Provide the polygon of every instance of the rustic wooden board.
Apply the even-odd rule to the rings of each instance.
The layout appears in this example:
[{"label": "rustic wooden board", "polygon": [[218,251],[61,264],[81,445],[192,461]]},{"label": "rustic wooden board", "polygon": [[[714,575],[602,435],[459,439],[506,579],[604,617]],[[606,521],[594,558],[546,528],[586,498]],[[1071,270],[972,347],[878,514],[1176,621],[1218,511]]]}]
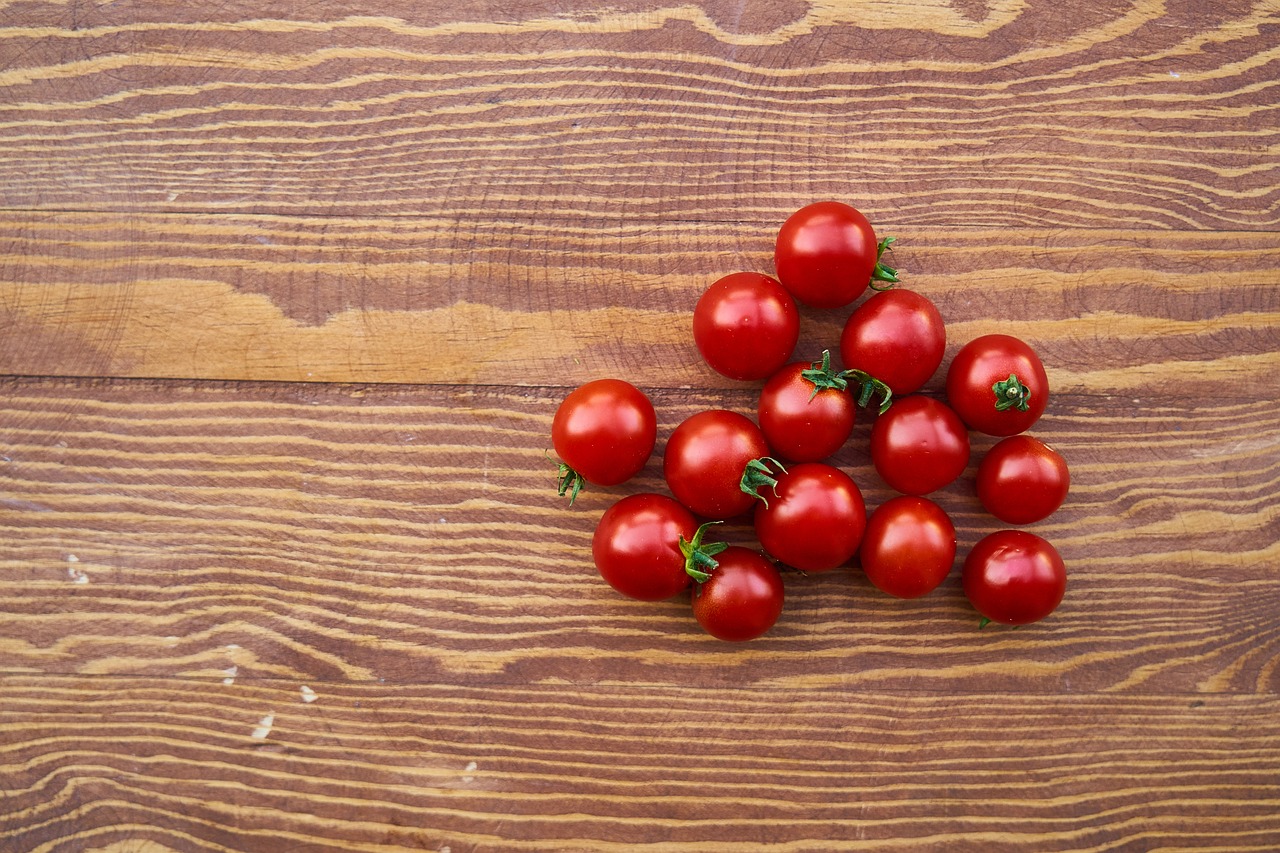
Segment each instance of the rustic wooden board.
[{"label": "rustic wooden board", "polygon": [[[994,851],[1274,851],[1280,848],[1280,8],[1276,1],[1084,3],[1079,0],[921,0],[488,3],[0,0],[0,843],[2,853],[249,851]],[[1011,328],[1043,353],[1055,393],[1036,433],[1062,450],[1074,472],[1068,505],[1034,529],[1059,546],[1071,572],[1067,599],[1046,622],[1016,631],[980,629],[954,575],[929,598],[903,603],[876,593],[855,566],[822,576],[787,575],[787,612],[770,635],[741,647],[710,640],[691,619],[687,597],[659,604],[625,601],[597,578],[588,549],[596,519],[621,494],[659,489],[662,443],[680,419],[711,406],[752,413],[756,387],[711,373],[690,343],[689,313],[701,289],[727,271],[772,269],[771,241],[783,216],[827,196],[856,202],[896,243],[892,260],[945,314],[952,353],[972,336]],[[554,495],[550,416],[570,386],[605,374],[631,379],[653,396],[660,422],[658,453],[632,484],[585,491],[572,509]],[[969,471],[936,497],[957,523],[961,555],[995,524],[972,495],[974,467],[993,440],[976,437]],[[874,506],[893,495],[870,467],[867,417],[838,457]],[[846,311],[803,311],[801,358],[836,345]],[[724,525],[729,541],[755,544],[748,525]]]},{"label": "rustic wooden board", "polygon": [[1280,704],[1274,696],[1089,695],[868,693],[857,689],[652,687],[574,687],[509,684],[490,687],[272,683],[183,685],[168,679],[41,678],[1,676],[0,760],[7,782],[0,820],[18,810],[27,818],[8,838],[22,850],[373,851],[428,850],[626,851],[639,848],[709,851],[950,850],[960,851],[1081,850],[1273,850],[1280,841],[1280,787],[1273,772],[1280,759]]},{"label": "rustic wooden board", "polygon": [[[42,375],[560,386],[616,374],[646,387],[745,388],[705,366],[691,340],[691,311],[701,292],[719,276],[744,269],[770,272],[778,223],[632,223],[396,219],[334,220],[322,217],[0,213],[0,263],[8,282],[0,299],[0,322],[12,332],[0,339],[0,369]],[[979,334],[1010,330],[1038,347],[1057,392],[1164,397],[1252,384],[1261,397],[1280,395],[1280,233],[914,228],[901,232],[893,256],[906,284],[935,299],[947,322],[950,352]],[[836,350],[847,311],[805,310],[798,358],[815,359],[825,346]]]},{"label": "rustic wooden board", "polygon": [[[1280,684],[1280,587],[1276,583],[1280,536],[1280,420],[1273,403],[1235,400],[1127,405],[1117,414],[1092,397],[1061,396],[1036,433],[1063,450],[1073,467],[1073,489],[1068,505],[1034,529],[1056,543],[1071,569],[1070,595],[1047,627],[1022,632],[980,631],[955,577],[928,599],[903,603],[877,594],[856,570],[788,579],[789,610],[776,631],[745,649],[707,639],[690,617],[687,599],[658,604],[627,601],[601,582],[591,562],[589,537],[604,507],[624,493],[664,489],[657,457],[638,479],[617,488],[586,490],[571,510],[554,492],[554,466],[544,456],[557,390],[179,384],[17,380],[3,385],[4,526],[0,671],[214,677],[234,667],[239,677],[442,683],[520,683],[839,686],[981,694],[990,690],[1275,693]],[[969,472],[936,496],[956,521],[962,554],[982,535],[999,527],[973,496],[973,468],[991,439],[977,439]],[[751,393],[655,392],[661,435],[705,405],[750,412]],[[865,422],[835,461],[854,475],[873,507],[893,494],[869,465]],[[734,522],[724,532],[731,541],[753,544],[749,525]]]},{"label": "rustic wooden board", "polygon": [[1280,142],[1280,10],[1273,0],[1065,4],[1059,0],[957,0],[664,4],[631,0],[604,6],[579,0],[514,4],[382,2],[161,4],[8,0],[0,26],[0,207],[49,210],[140,210],[507,217],[599,218],[626,223],[673,219],[771,222],[815,197],[857,198],[876,221],[894,224],[1274,229],[1280,220],[1274,149]]}]

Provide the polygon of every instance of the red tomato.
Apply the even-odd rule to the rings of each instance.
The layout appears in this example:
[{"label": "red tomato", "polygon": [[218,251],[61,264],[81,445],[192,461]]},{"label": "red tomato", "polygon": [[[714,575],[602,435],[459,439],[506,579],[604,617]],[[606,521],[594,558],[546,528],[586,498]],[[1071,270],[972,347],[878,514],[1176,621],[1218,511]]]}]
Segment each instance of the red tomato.
[{"label": "red tomato", "polygon": [[1069,470],[1063,457],[1043,442],[1026,435],[1017,435],[1003,439],[987,452],[978,466],[976,481],[978,496],[984,507],[997,518],[1009,524],[1028,524],[1045,519],[1061,506],[1068,492],[1070,480]]},{"label": "red tomato", "polygon": [[1044,411],[1049,395],[1048,380],[1040,359],[1026,343],[1009,335],[989,334],[968,342],[954,357],[947,374],[946,391],[950,404],[970,428],[994,436],[1006,436],[1024,432],[1034,424]]},{"label": "red tomato", "polygon": [[782,578],[774,564],[762,554],[744,547],[731,546],[716,556],[717,566],[710,573],[708,580],[698,585],[693,598],[693,612],[700,625],[713,636],[725,641],[746,641],[764,634],[775,624],[783,609],[784,589]]},{"label": "red tomato", "polygon": [[758,420],[769,446],[778,454],[791,461],[819,461],[832,455],[841,448],[850,436],[855,422],[856,406],[854,399],[844,388],[846,382],[831,374],[829,367],[829,354],[825,354],[826,373],[822,362],[789,364],[773,376],[763,387],[758,403]]},{"label": "red tomato", "polygon": [[656,438],[656,413],[650,400],[633,385],[619,379],[600,379],[585,384],[571,392],[557,409],[552,422],[552,443],[561,460],[559,494],[563,495],[571,489],[570,503],[576,497],[584,481],[603,486],[617,485],[629,479],[642,469],[652,452]]},{"label": "red tomato", "polygon": [[726,410],[710,410],[693,415],[677,426],[667,441],[663,462],[664,477],[675,498],[691,511],[706,518],[723,519],[742,514],[752,507],[755,497],[742,491],[741,480],[748,462],[768,455],[768,446],[761,430],[748,417]]},{"label": "red tomato", "polygon": [[923,495],[941,488],[954,481],[966,469],[970,451],[968,434],[959,417],[943,403],[925,396],[913,395],[895,400],[886,413],[880,416],[872,427],[870,439],[871,459],[876,470],[888,485],[898,491],[910,495]]},{"label": "red tomato", "polygon": [[786,363],[797,343],[799,332],[799,315],[794,301],[785,288],[772,277],[753,272],[739,272],[720,278],[705,291],[694,309],[693,330],[696,346],[709,365],[724,376],[740,380],[757,380],[769,376]]},{"label": "red tomato", "polygon": [[833,201],[824,201],[808,205],[792,214],[781,227],[775,246],[775,269],[782,284],[800,302],[818,308],[837,308],[851,303],[865,291],[873,280],[897,282],[895,271],[879,262],[880,256],[892,238],[879,243],[872,227],[864,215],[850,205]]},{"label": "red tomato", "polygon": [[862,495],[856,483],[840,469],[823,463],[799,463],[778,476],[776,487],[760,495],[763,501],[755,510],[754,527],[759,541],[767,554],[784,563],[802,571],[814,573],[832,570],[848,562],[857,551],[866,523],[865,507]]},{"label": "red tomato", "polygon": [[946,343],[945,327],[939,311],[929,299],[913,291],[894,289],[873,295],[852,313],[843,330],[840,347],[844,367],[862,370],[885,383],[895,395],[905,395],[920,389],[932,376],[942,361]]},{"label": "red tomato", "polygon": [[650,601],[667,599],[684,590],[693,580],[686,570],[686,557],[681,548],[681,540],[691,540],[697,533],[698,525],[691,513],[673,499],[660,494],[643,493],[624,497],[606,510],[597,526],[592,543],[593,559],[600,574],[615,590],[631,598]]},{"label": "red tomato", "polygon": [[927,498],[903,495],[888,500],[871,514],[859,550],[862,567],[870,582],[884,592],[897,597],[907,599],[923,596],[939,586],[950,572],[956,553],[956,539],[954,526],[944,510]]},{"label": "red tomato", "polygon": [[962,571],[962,584],[965,596],[986,620],[1015,625],[1027,624],[1040,620],[1054,611],[1064,596],[1066,585],[1066,572],[1062,558],[1051,544],[1039,536],[1021,530],[1002,530],[990,534],[977,542],[966,559]]}]

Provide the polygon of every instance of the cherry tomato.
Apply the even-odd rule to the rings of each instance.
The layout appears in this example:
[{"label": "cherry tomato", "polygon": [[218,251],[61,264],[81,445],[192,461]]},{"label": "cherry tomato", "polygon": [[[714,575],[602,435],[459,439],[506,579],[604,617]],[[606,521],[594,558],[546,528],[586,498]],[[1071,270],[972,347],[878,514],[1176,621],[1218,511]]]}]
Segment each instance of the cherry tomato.
[{"label": "cherry tomato", "polygon": [[850,393],[843,389],[844,382],[831,374],[828,354],[824,354],[826,366],[825,375],[822,361],[809,364],[798,362],[785,366],[766,383],[759,398],[758,420],[769,446],[779,455],[791,461],[819,461],[832,455],[842,447],[851,434],[856,418],[856,404]]},{"label": "cherry tomato", "polygon": [[681,540],[693,540],[699,526],[692,514],[675,500],[661,494],[641,493],[622,498],[605,511],[593,535],[592,552],[595,564],[602,577],[617,591],[628,597],[648,601],[665,600],[684,590],[693,580],[686,570],[686,557],[680,546]]},{"label": "cherry tomato", "polygon": [[956,538],[954,526],[944,510],[935,503],[922,497],[904,495],[890,499],[876,509],[869,518],[859,551],[862,567],[870,582],[884,592],[897,597],[907,599],[923,596],[939,586],[950,572],[956,553]]},{"label": "cherry tomato", "polygon": [[779,281],[799,302],[818,308],[836,308],[849,304],[859,297],[873,280],[897,282],[895,271],[880,263],[880,256],[892,237],[879,244],[872,227],[864,215],[850,205],[834,201],[824,201],[808,205],[792,214],[781,227],[775,245],[775,266]]},{"label": "cherry tomato", "polygon": [[570,393],[558,407],[552,421],[552,440],[555,451],[561,458],[559,495],[571,490],[570,503],[576,497],[584,481],[603,486],[617,485],[629,479],[642,469],[653,451],[656,439],[656,413],[650,400],[632,384],[617,379],[601,379],[586,383]]},{"label": "cherry tomato", "polygon": [[1064,596],[1066,585],[1066,572],[1062,558],[1051,544],[1039,536],[1020,530],[1002,530],[990,534],[977,542],[966,559],[962,571],[962,584],[965,595],[984,619],[1011,625],[1022,625],[1038,621],[1054,611]]},{"label": "cherry tomato", "polygon": [[959,417],[943,403],[923,395],[913,395],[895,400],[886,413],[880,416],[872,427],[870,439],[871,459],[876,470],[889,486],[907,495],[924,495],[953,482],[966,468],[970,452],[968,433]]},{"label": "cherry tomato", "polygon": [[767,554],[784,563],[802,571],[814,573],[832,570],[848,562],[857,551],[866,523],[865,506],[861,492],[852,478],[838,468],[819,462],[794,464],[778,476],[774,489],[760,489],[762,503],[757,506],[754,517],[754,528],[759,541]]},{"label": "cherry tomato", "polygon": [[978,467],[976,479],[977,492],[982,505],[995,517],[1009,524],[1027,524],[1046,519],[1062,505],[1069,489],[1070,477],[1066,462],[1060,454],[1039,440],[1026,435],[1016,435],[1001,440],[985,454]]},{"label": "cherry tomato", "polygon": [[1042,363],[1031,347],[1018,338],[1002,334],[989,334],[970,341],[954,357],[949,368],[946,383],[947,400],[970,428],[994,436],[1008,436],[1026,431],[1038,420],[1045,408],[1049,395],[1048,380]]},{"label": "cherry tomato", "polygon": [[933,375],[942,361],[946,344],[945,327],[939,311],[929,299],[913,291],[894,289],[875,294],[853,311],[843,330],[840,343],[841,357],[845,367],[860,369],[885,383],[895,395],[905,395],[920,389]]},{"label": "cherry tomato", "polygon": [[782,612],[784,601],[784,587],[780,573],[773,563],[760,553],[744,547],[732,546],[716,555],[717,566],[710,572],[708,580],[699,584],[693,595],[693,610],[696,620],[712,636],[725,641],[747,641],[766,633],[776,622]]},{"label": "cherry tomato", "polygon": [[772,277],[752,272],[740,272],[723,277],[711,285],[700,298],[694,310],[693,331],[696,346],[708,364],[719,373],[733,379],[756,380],[769,376],[786,363],[797,343],[799,332],[799,316],[795,302],[785,288]]},{"label": "cherry tomato", "polygon": [[667,441],[663,462],[664,477],[673,495],[687,508],[698,515],[713,519],[725,519],[744,513],[752,507],[755,498],[741,490],[741,480],[748,462],[768,455],[768,445],[759,427],[744,415],[725,410],[710,410],[693,415],[677,426]]}]

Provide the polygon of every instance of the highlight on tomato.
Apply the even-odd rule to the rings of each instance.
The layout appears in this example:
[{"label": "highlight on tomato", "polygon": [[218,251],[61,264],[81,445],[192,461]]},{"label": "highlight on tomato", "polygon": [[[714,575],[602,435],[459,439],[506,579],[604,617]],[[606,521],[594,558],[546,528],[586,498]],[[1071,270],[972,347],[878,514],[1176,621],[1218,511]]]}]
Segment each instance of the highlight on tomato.
[{"label": "highlight on tomato", "polygon": [[949,574],[955,561],[957,545],[955,528],[948,514],[935,503],[923,497],[904,495],[892,498],[879,506],[869,517],[859,550],[860,564],[869,581],[880,590],[895,597],[909,599],[923,596],[937,588]]},{"label": "highlight on tomato", "polygon": [[889,403],[893,394],[887,386],[860,370],[849,370],[838,373],[831,366],[830,350],[824,350],[821,359],[808,364],[797,362],[787,365],[771,377],[761,390],[757,411],[759,424],[772,451],[788,460],[800,462],[825,460],[839,450],[851,435],[856,419],[856,407],[868,405],[877,394],[881,399],[881,412]]},{"label": "highlight on tomato", "polygon": [[1067,581],[1065,565],[1058,551],[1046,540],[1030,532],[1019,530],[1000,530],[987,535],[976,543],[965,560],[962,571],[962,587],[967,598],[983,618],[981,625],[994,622],[1010,625],[1026,625],[1043,619],[1055,610],[1064,597]]},{"label": "highlight on tomato", "polygon": [[602,486],[613,486],[629,480],[644,467],[655,446],[657,426],[655,409],[646,395],[628,382],[612,378],[590,381],[570,392],[557,409],[552,422],[552,441],[555,451],[560,458],[558,495],[569,494],[571,506],[586,482]]},{"label": "highlight on tomato", "polygon": [[814,308],[837,308],[850,304],[865,292],[868,287],[898,281],[896,271],[882,263],[882,254],[893,241],[891,237],[878,241],[872,225],[861,212],[847,204],[835,201],[821,201],[804,207],[789,216],[780,229],[775,245],[775,268],[779,282],[799,301]]},{"label": "highlight on tomato", "polygon": [[724,641],[741,642],[757,638],[771,629],[782,613],[785,596],[782,577],[774,563],[758,551],[738,546],[731,546],[715,554],[715,565],[709,572],[695,577],[699,582],[693,592],[692,606],[695,619],[711,635]]},{"label": "highlight on tomato", "polygon": [[598,523],[592,539],[592,554],[597,569],[605,581],[618,592],[630,598],[649,601],[666,600],[685,590],[693,580],[687,570],[691,557],[682,550],[681,543],[693,540],[699,533],[699,524],[688,510],[672,498],[657,493],[639,493],[622,498],[606,510]]},{"label": "highlight on tomato", "polygon": [[720,278],[705,291],[696,304],[693,317],[693,333],[696,346],[706,362],[720,374],[736,380],[758,380],[770,376],[786,363],[795,348],[799,334],[799,316],[796,304],[786,289],[773,277],[753,272],[738,272]]},{"label": "highlight on tomato", "polygon": [[1058,452],[1043,442],[1028,435],[1016,435],[1001,440],[984,455],[977,468],[976,489],[980,502],[991,514],[1005,523],[1021,525],[1033,523],[1047,518],[1063,505],[1069,489],[1070,475],[1066,461]]},{"label": "highlight on tomato", "polygon": [[890,487],[906,495],[924,495],[946,486],[958,478],[967,466],[970,454],[969,437],[961,418],[944,403],[924,395],[912,395],[894,400],[886,413],[880,416],[872,427],[870,439],[871,460],[876,471]]},{"label": "highlight on tomato", "polygon": [[1047,375],[1040,359],[1033,349],[1021,339],[1006,334],[988,334],[968,342],[953,357],[946,379],[946,392],[949,403],[971,429],[993,436],[1008,436],[1025,432],[1039,419],[1046,407],[1049,395]]},{"label": "highlight on tomato", "polygon": [[858,549],[866,523],[865,504],[860,490],[852,478],[839,468],[820,462],[811,462],[780,468],[772,482],[754,486],[751,491],[760,501],[754,513],[753,524],[759,542],[768,555],[789,566],[810,573],[830,571],[849,562]]},{"label": "highlight on tomato", "polygon": [[840,340],[841,359],[845,368],[863,370],[887,385],[895,395],[902,396],[918,390],[933,376],[942,361],[946,346],[946,332],[941,314],[931,300],[915,291],[896,288],[874,294],[854,310],[846,322]]},{"label": "highlight on tomato", "polygon": [[746,416],[727,410],[714,409],[692,415],[676,427],[668,438],[663,455],[663,473],[668,486],[676,499],[696,515],[711,519],[727,519],[744,513],[752,508],[755,499],[741,490],[741,481],[748,462],[770,454],[767,442],[760,428]]}]

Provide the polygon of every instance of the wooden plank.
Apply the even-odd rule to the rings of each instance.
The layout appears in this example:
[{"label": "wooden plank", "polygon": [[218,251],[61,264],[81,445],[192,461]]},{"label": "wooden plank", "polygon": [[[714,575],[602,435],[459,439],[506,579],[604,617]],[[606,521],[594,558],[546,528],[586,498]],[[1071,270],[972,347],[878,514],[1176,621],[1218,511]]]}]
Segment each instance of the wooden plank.
[{"label": "wooden plank", "polygon": [[[0,221],[0,374],[221,379],[548,385],[618,375],[647,386],[742,387],[706,368],[691,341],[691,310],[702,290],[721,275],[741,269],[771,271],[776,223],[640,223],[446,220],[417,218],[340,219],[233,215],[213,216],[8,213]],[[954,229],[923,228],[902,232],[894,257],[905,283],[934,298],[948,324],[950,351],[981,333],[1012,330],[1040,349],[1055,391],[1129,397],[1211,392],[1253,385],[1261,396],[1280,394],[1280,236],[1274,234]],[[804,311],[799,357],[815,359],[826,346],[837,350],[846,311]]]},{"label": "wooden plank", "polygon": [[806,201],[827,197],[855,200],[885,226],[1077,227],[1275,230],[1280,223],[1277,170],[1280,13],[1273,2],[1105,4],[948,0],[753,5],[749,13],[726,0],[659,6],[639,1],[523,3],[496,16],[491,2],[278,3],[156,4],[9,0],[0,30],[0,207],[54,210],[234,212],[498,218],[603,219],[624,224],[672,219],[774,222]]},{"label": "wooden plank", "polygon": [[[1280,687],[1280,508],[1274,500],[1280,475],[1280,419],[1273,402],[1218,397],[1112,407],[1098,397],[1058,396],[1035,433],[1060,449],[1073,468],[1072,494],[1060,512],[1031,528],[1059,546],[1071,574],[1067,599],[1049,621],[1020,631],[982,630],[959,589],[958,570],[928,598],[904,603],[875,592],[856,568],[787,580],[788,607],[773,633],[745,647],[713,641],[691,619],[687,598],[656,604],[624,600],[598,578],[589,555],[593,525],[610,502],[633,491],[664,490],[659,459],[666,434],[683,418],[707,406],[750,412],[751,393],[662,390],[653,394],[660,422],[659,452],[636,481],[611,489],[587,489],[572,509],[554,494],[554,466],[544,455],[559,389],[217,384],[6,380],[0,387],[0,668],[12,672],[419,683],[602,685],[644,683],[885,690],[1147,693],[1151,691],[1274,695]],[[962,479],[935,495],[957,524],[961,558],[980,536],[1001,526],[981,510],[972,491],[974,467],[991,439],[975,439],[973,461]],[[866,422],[835,460],[859,481],[871,507],[893,495],[868,464]],[[749,525],[725,524],[725,539],[753,546]]]},{"label": "wooden plank", "polygon": [[0,677],[0,768],[8,789],[0,802],[0,835],[13,850],[356,851],[446,850],[623,851],[646,845],[661,851],[847,850],[976,851],[1272,851],[1280,844],[1280,701],[1276,697],[969,694],[725,688],[713,691],[694,685],[616,687],[302,684],[291,682],[225,684],[165,678],[40,678]]}]

